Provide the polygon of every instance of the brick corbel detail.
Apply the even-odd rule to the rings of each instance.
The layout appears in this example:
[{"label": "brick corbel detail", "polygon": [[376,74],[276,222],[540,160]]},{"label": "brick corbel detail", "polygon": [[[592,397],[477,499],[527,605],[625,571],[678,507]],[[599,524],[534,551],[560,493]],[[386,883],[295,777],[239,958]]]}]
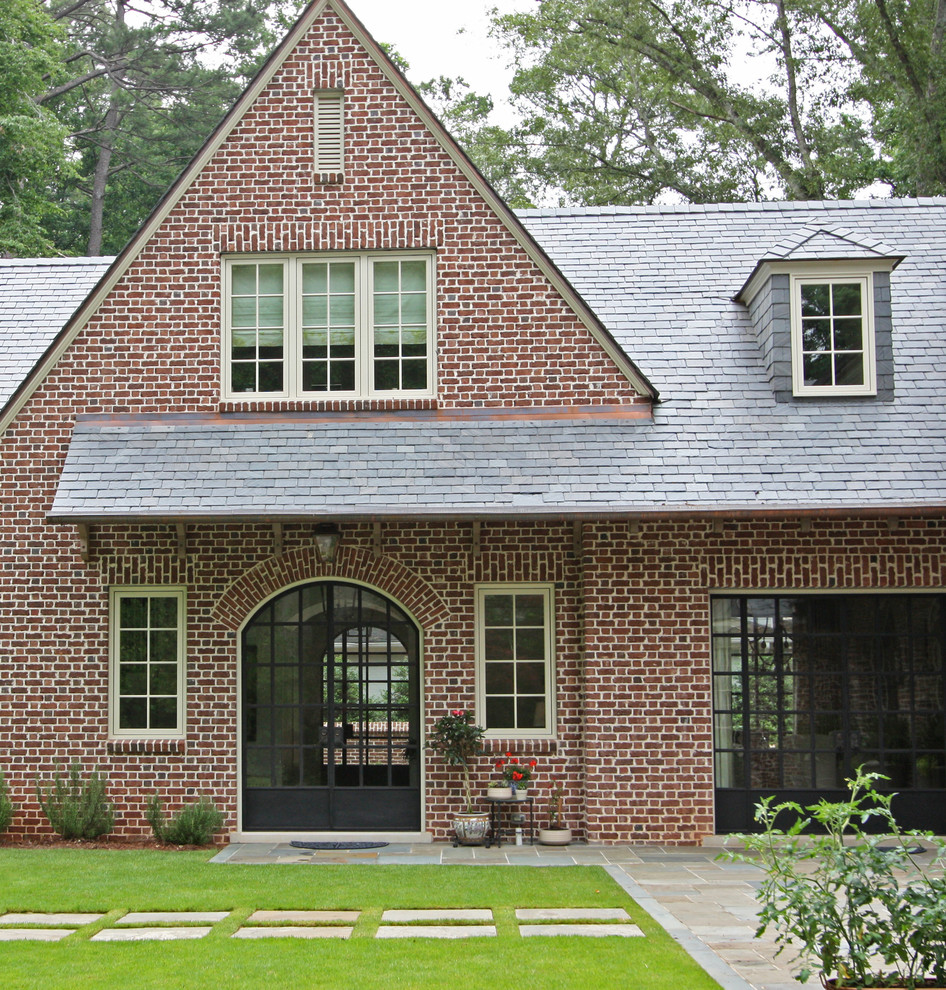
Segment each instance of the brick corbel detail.
[{"label": "brick corbel detail", "polygon": [[343,541],[332,564],[323,564],[313,547],[298,548],[264,561],[252,568],[228,587],[214,606],[212,618],[235,631],[264,601],[282,589],[295,584],[317,579],[358,582],[374,588],[391,598],[408,611],[424,629],[428,630],[445,619],[449,611],[447,604],[432,587],[415,573],[391,557],[374,554],[369,548],[345,547]]}]

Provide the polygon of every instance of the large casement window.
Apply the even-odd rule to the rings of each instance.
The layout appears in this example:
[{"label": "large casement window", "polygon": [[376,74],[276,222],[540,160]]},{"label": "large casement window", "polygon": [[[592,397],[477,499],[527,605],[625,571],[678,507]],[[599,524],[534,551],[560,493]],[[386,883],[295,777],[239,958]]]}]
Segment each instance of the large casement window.
[{"label": "large casement window", "polygon": [[429,396],[434,394],[434,260],[432,254],[231,257],[224,262],[225,314],[224,395],[230,398],[262,397],[275,398]]},{"label": "large casement window", "polygon": [[876,392],[872,278],[868,275],[824,278],[808,275],[796,275],[791,278],[792,304],[792,348],[793,390],[795,395],[867,395]]},{"label": "large casement window", "polygon": [[805,801],[825,792],[843,790],[845,781],[858,766],[887,775],[886,786],[898,792],[893,811],[910,827],[941,829],[946,823],[946,737],[944,622],[945,596],[941,594],[780,595],[717,597],[712,604],[715,761],[718,831],[751,829],[753,803],[766,794]]},{"label": "large casement window", "polygon": [[117,587],[110,591],[110,732],[114,736],[181,737],[184,733],[185,637],[185,592],[183,588]]},{"label": "large casement window", "polygon": [[555,733],[555,684],[553,586],[542,584],[505,585],[491,584],[477,587],[475,596],[478,717],[490,735],[512,738],[550,737]]}]

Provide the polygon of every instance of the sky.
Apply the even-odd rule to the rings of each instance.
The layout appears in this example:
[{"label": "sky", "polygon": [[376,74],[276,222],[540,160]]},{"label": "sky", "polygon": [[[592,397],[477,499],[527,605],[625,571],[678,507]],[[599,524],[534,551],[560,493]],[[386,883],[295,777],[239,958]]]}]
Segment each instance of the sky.
[{"label": "sky", "polygon": [[347,0],[351,9],[378,42],[390,43],[410,65],[409,78],[415,83],[440,76],[463,77],[475,92],[490,94],[499,102],[507,91],[512,72],[504,66],[506,60],[497,43],[488,37],[489,10],[495,7],[503,14],[536,6],[534,0]]}]

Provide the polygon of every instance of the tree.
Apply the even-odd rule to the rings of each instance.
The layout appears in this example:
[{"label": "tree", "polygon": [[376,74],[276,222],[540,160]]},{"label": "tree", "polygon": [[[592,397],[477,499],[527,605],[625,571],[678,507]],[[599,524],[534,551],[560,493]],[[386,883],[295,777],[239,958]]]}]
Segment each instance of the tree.
[{"label": "tree", "polygon": [[37,0],[5,0],[0,6],[0,255],[40,255],[53,249],[48,227],[56,211],[50,186],[62,181],[68,173],[64,128],[52,113],[38,103],[47,86],[47,77],[55,77],[63,68],[63,52],[60,34]]},{"label": "tree", "polygon": [[56,234],[60,248],[69,252],[83,251],[91,255],[117,251],[139,226],[184,165],[190,160],[243,88],[276,40],[275,28],[285,26],[285,15],[299,7],[301,0],[46,0],[51,17],[69,34],[69,77],[48,88],[42,100],[67,125],[77,164],[77,178],[58,189],[65,216]]},{"label": "tree", "polygon": [[[511,52],[517,69],[511,89],[523,123],[503,139],[516,145],[519,164],[537,180],[546,197],[562,190],[567,199],[590,204],[648,202],[668,193],[696,202],[781,198],[800,199],[846,197],[880,179],[898,193],[930,193],[946,190],[946,103],[942,47],[946,16],[946,0],[539,0],[536,10],[494,17],[494,31]],[[474,157],[491,164],[474,145]]]}]

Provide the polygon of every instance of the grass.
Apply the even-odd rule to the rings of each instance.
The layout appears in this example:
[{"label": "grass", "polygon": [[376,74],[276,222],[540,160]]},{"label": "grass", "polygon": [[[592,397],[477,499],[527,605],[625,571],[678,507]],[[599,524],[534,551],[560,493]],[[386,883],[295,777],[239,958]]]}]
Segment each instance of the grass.
[{"label": "grass", "polygon": [[[5,990],[42,990],[212,988],[279,990],[349,987],[359,990],[494,990],[608,990],[619,987],[631,990],[711,990],[718,986],[599,867],[341,866],[265,866],[211,865],[205,852],[0,849],[0,912],[57,911],[107,912],[109,917],[57,943],[0,943],[0,982]],[[514,913],[516,907],[624,907],[646,935],[645,939],[519,938]],[[492,908],[498,937],[444,942],[428,940],[380,941],[373,936],[385,908]],[[228,937],[255,909],[359,909],[362,913],[349,941],[233,940]],[[232,912],[202,940],[175,943],[89,943],[89,934],[128,911],[225,910]]]}]

